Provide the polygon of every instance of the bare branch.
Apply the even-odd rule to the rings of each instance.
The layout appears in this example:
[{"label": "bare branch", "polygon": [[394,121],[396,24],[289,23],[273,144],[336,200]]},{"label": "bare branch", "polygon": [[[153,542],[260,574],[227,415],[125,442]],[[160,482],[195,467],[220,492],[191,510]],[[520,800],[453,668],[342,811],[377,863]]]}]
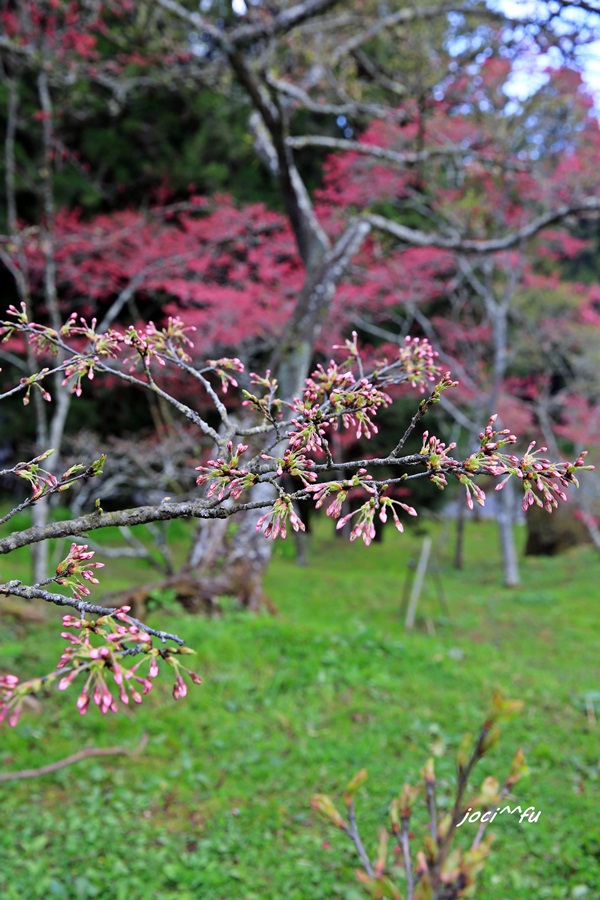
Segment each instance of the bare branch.
[{"label": "bare branch", "polygon": [[292,136],[286,139],[287,146],[297,149],[302,149],[306,147],[321,147],[333,150],[349,151],[385,160],[402,166],[413,165],[426,160],[440,156],[464,157],[468,154],[472,156],[472,151],[468,150],[463,147],[455,146],[435,148],[413,152],[400,152],[376,145],[366,144],[359,141],[313,135]]},{"label": "bare branch", "polygon": [[[0,593],[9,596],[17,596],[27,600],[40,599],[55,605],[73,608],[83,615],[87,613],[94,615],[114,615],[116,607],[105,607],[79,599],[49,592],[34,586],[25,586],[16,580],[0,585]],[[179,645],[183,645],[185,641],[175,634],[155,629],[128,615],[127,619],[131,624],[136,625],[139,629],[164,641],[170,640]]]},{"label": "bare branch", "polygon": [[65,767],[89,758],[119,755],[136,756],[142,753],[148,743],[148,734],[143,734],[136,748],[128,748],[119,746],[102,748],[88,747],[81,750],[62,759],[37,768],[0,773],[0,782],[5,782],[38,777],[55,772]]},{"label": "bare branch", "polygon": [[268,38],[287,33],[307,20],[313,19],[339,4],[341,0],[304,0],[294,6],[285,9],[273,16],[270,22],[262,22],[243,25],[233,30],[229,36],[229,40],[237,46],[241,47],[259,39]]},{"label": "bare branch", "polygon": [[266,82],[275,90],[282,95],[293,99],[305,109],[318,114],[332,116],[344,115],[357,116],[366,116],[396,123],[402,123],[406,121],[406,114],[404,110],[391,108],[382,104],[368,103],[352,100],[334,103],[329,101],[321,101],[313,100],[307,90],[283,79],[278,79],[268,72],[265,76]]},{"label": "bare branch", "polygon": [[502,236],[488,239],[476,239],[460,237],[448,237],[438,233],[421,231],[401,224],[377,214],[364,214],[363,219],[379,230],[389,233],[400,241],[413,246],[432,247],[478,254],[484,254],[510,249],[536,235],[545,228],[570,216],[587,212],[595,212],[600,210],[600,197],[588,197],[569,205],[564,205],[540,215],[518,229]]},{"label": "bare branch", "polygon": [[[385,30],[414,21],[432,19],[450,12],[461,14],[473,13],[473,7],[468,4],[459,4],[448,0],[434,6],[423,6],[416,4],[400,9],[395,12],[377,19],[370,25],[340,44],[330,58],[330,66],[335,67],[343,57],[354,51]],[[499,13],[481,6],[476,12],[479,16],[506,23],[517,21]]]}]

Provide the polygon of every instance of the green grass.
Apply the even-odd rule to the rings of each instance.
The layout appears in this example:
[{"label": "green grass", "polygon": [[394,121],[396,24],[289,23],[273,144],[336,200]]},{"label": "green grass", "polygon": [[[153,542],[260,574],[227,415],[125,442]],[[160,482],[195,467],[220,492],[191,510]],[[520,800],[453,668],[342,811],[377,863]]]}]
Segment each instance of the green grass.
[{"label": "green grass", "polygon": [[[404,632],[399,612],[408,558],[417,553],[420,537],[388,533],[383,544],[369,548],[341,543],[322,522],[306,570],[295,567],[291,544],[278,546],[267,580],[268,592],[280,611],[277,616],[252,616],[231,611],[222,619],[190,618],[169,610],[152,614],[151,621],[183,634],[198,654],[195,665],[205,682],[192,688],[186,701],[172,702],[166,677],[140,708],[103,719],[94,708],[82,719],[75,712],[76,689],[48,697],[13,730],[2,730],[2,770],[40,766],[86,746],[136,745],[145,732],[150,740],[142,756],[89,760],[44,777],[0,785],[4,827],[0,832],[0,889],[4,898],[172,898],[308,900],[358,900],[353,851],[343,834],[334,832],[309,809],[314,792],[338,793],[352,774],[365,765],[370,779],[357,796],[365,843],[372,852],[391,797],[435,754],[442,799],[449,797],[457,745],[463,733],[478,727],[494,687],[526,702],[524,714],[506,725],[500,746],[484,761],[479,776],[505,773],[516,748],[524,747],[531,774],[516,787],[515,802],[543,811],[537,824],[523,824],[508,816],[496,819],[494,850],[477,895],[486,899],[594,897],[600,878],[600,828],[597,815],[598,729],[585,711],[584,696],[597,690],[598,644],[593,642],[600,563],[592,551],[583,549],[555,559],[528,559],[523,564],[523,589],[501,589],[495,531],[491,525],[469,525],[465,570],[459,574],[449,565],[450,545],[440,553],[441,574],[451,614],[444,621],[429,581],[419,607],[436,621],[435,634]],[[4,622],[0,667],[25,676],[51,669],[60,651],[58,610],[51,624],[26,629]],[[110,562],[113,588],[148,576],[139,563]],[[15,577],[15,569],[2,557],[0,578]],[[182,544],[186,533],[180,524],[172,534]],[[417,835],[425,824],[422,815],[414,822]]]}]

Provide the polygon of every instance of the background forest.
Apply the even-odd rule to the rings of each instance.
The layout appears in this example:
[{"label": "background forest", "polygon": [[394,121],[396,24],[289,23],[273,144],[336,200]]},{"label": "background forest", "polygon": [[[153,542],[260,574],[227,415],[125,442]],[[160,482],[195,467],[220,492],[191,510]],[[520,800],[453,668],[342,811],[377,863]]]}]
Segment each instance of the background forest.
[{"label": "background forest", "polygon": [[[6,897],[398,898],[591,898],[600,879],[600,833],[593,803],[599,702],[592,615],[600,545],[600,487],[592,470],[556,509],[583,464],[598,463],[600,441],[599,132],[597,103],[581,69],[586,51],[600,36],[600,11],[589,2],[520,3],[302,0],[298,2],[4,1],[0,5],[0,286],[0,555],[1,671],[32,679],[66,659],[47,585],[65,585],[82,601],[109,608],[128,605],[155,637],[184,638],[204,683],[187,689],[178,649],[153,656],[175,670],[175,690],[159,684],[139,710],[83,690],[75,713],[72,693],[51,691],[54,675],[20,696],[12,675],[0,676],[2,717],[1,790],[9,828],[2,835],[1,889]],[[455,826],[468,807],[489,811],[506,802],[543,811],[536,822],[505,814],[489,830]],[[516,712],[525,703],[498,746],[497,722]],[[140,633],[131,631],[118,647],[127,657]],[[524,456],[505,455],[515,433]],[[50,765],[81,750],[81,757],[61,767]],[[401,785],[424,780],[423,796]],[[83,668],[93,673],[104,664],[98,655]]]}]

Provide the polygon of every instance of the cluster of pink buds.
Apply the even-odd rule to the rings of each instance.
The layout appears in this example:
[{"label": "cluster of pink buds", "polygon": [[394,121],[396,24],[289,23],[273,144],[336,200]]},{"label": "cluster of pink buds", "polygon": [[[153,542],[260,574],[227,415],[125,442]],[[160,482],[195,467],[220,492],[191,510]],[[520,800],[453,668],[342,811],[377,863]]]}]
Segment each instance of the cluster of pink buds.
[{"label": "cluster of pink buds", "polygon": [[195,331],[195,326],[185,326],[184,322],[178,317],[169,317],[165,328],[158,329],[152,321],[142,328],[129,327],[122,338],[124,344],[130,347],[136,352],[124,362],[131,362],[130,371],[134,370],[137,362],[141,361],[144,367],[148,367],[151,361],[155,360],[162,366],[166,365],[166,357],[174,358],[187,362],[192,361],[186,348],[194,346],[187,333]]},{"label": "cluster of pink buds", "polygon": [[466,494],[466,502],[469,509],[473,510],[474,506],[473,499],[479,506],[483,507],[486,499],[486,494],[469,476],[463,473],[464,474],[457,475],[459,482],[465,486]]},{"label": "cluster of pink buds", "polygon": [[395,506],[403,510],[409,515],[413,517],[417,517],[417,512],[413,507],[402,502],[388,497],[380,497],[380,504],[379,519],[384,524],[387,520],[387,512],[389,508],[392,515],[395,526],[399,533],[403,533],[404,528],[399,518]]},{"label": "cluster of pink buds", "polygon": [[379,431],[374,419],[380,408],[388,406],[392,401],[390,396],[377,388],[366,378],[362,378],[351,388],[345,391],[333,390],[330,396],[330,403],[336,415],[341,415],[343,427],[347,429],[356,428],[356,438],[360,439],[363,434],[368,440]]},{"label": "cluster of pink buds", "polygon": [[221,388],[224,394],[227,392],[229,386],[238,387],[238,383],[233,373],[242,373],[244,370],[244,364],[237,358],[221,358],[216,360],[211,359],[207,360],[207,366],[220,378],[221,384]]},{"label": "cluster of pink buds", "polygon": [[456,468],[459,464],[448,454],[457,447],[454,442],[447,445],[434,435],[430,436],[428,431],[424,431],[422,445],[419,453],[425,457],[425,463],[429,472],[429,480],[442,490],[447,486],[447,481],[445,475],[445,470]]},{"label": "cluster of pink buds", "polygon": [[535,504],[549,512],[558,507],[558,502],[568,500],[564,489],[571,485],[579,486],[576,471],[592,470],[595,466],[585,465],[586,450],[581,454],[574,463],[553,463],[548,459],[539,455],[548,451],[546,447],[535,448],[537,442],[533,441],[522,458],[511,456],[505,457],[505,469],[498,474],[508,473],[501,483],[497,485],[496,490],[501,490],[513,474],[521,481],[524,491],[522,507],[524,511]]},{"label": "cluster of pink buds", "polygon": [[262,388],[264,392],[262,398],[246,390],[242,390],[243,401],[241,406],[252,407],[269,422],[273,422],[281,417],[282,413],[282,401],[276,397],[279,385],[277,380],[272,374],[270,370],[267,370],[264,377],[254,372],[250,373],[250,381],[252,384]]},{"label": "cluster of pink buds", "polygon": [[86,375],[90,381],[94,379],[94,367],[99,361],[99,356],[90,357],[74,356],[64,368],[64,378],[62,384],[64,386],[75,376],[70,388],[70,392],[80,397],[82,393],[82,380]]},{"label": "cluster of pink buds", "polygon": [[32,500],[37,500],[44,494],[54,491],[58,484],[58,479],[52,474],[39,465],[53,453],[53,450],[48,450],[28,462],[18,463],[12,471],[17,476],[29,482],[32,489]]},{"label": "cluster of pink buds", "polygon": [[344,516],[339,519],[336,525],[336,529],[341,529],[350,520],[355,516],[359,516],[351,531],[350,538],[351,542],[355,541],[358,537],[362,537],[365,546],[369,546],[372,541],[375,537],[375,531],[374,518],[377,506],[377,501],[375,497],[370,497],[359,509]]},{"label": "cluster of pink buds", "polygon": [[[359,516],[350,533],[350,541],[352,542],[361,537],[365,545],[369,546],[375,536],[375,525],[374,521],[377,510],[379,520],[384,524],[390,511],[396,528],[402,534],[404,529],[397,512],[396,507],[403,510],[410,516],[417,516],[416,509],[398,500],[380,494],[386,488],[385,484],[378,492],[376,487],[368,483],[371,476],[367,475],[365,470],[360,470],[359,474],[352,481],[344,483],[344,487],[356,487],[355,479],[359,482],[360,486],[372,496],[356,510],[338,518],[342,511],[342,504],[347,495],[347,490],[340,490],[333,502],[328,508],[327,514],[339,519],[335,528],[342,529],[352,518]],[[327,492],[322,491],[317,502],[319,506],[325,497]]]},{"label": "cluster of pink buds", "polygon": [[[28,325],[28,316],[25,302],[20,302],[20,308],[15,307],[13,304],[9,305],[7,309],[7,314],[15,319],[15,323],[19,325]],[[7,331],[10,326],[7,323],[1,332]]]},{"label": "cluster of pink buds", "polygon": [[[152,687],[152,680],[158,673],[158,667],[152,653],[151,637],[128,619],[129,607],[123,607],[110,616],[103,616],[94,622],[69,615],[63,617],[63,626],[74,631],[65,631],[60,634],[68,643],[57,664],[57,670],[68,670],[60,679],[57,689],[66,690],[81,673],[87,673],[87,678],[77,700],[77,708],[82,716],[87,712],[91,701],[104,713],[117,711],[117,703],[106,680],[111,676],[118,688],[120,702],[129,704],[129,697],[139,704]],[[119,661],[126,654],[131,654],[133,647],[143,657],[129,669],[122,666]],[[149,663],[148,675],[142,678],[137,672],[142,663]],[[99,646],[93,645],[92,636],[98,637],[104,642]]]},{"label": "cluster of pink buds", "polygon": [[435,361],[438,355],[427,339],[415,338],[407,336],[404,345],[399,348],[398,357],[401,362],[408,381],[412,385],[419,388],[421,393],[425,392],[429,382],[433,382],[439,374],[440,369]]},{"label": "cluster of pink buds", "polygon": [[145,367],[149,366],[152,359],[156,359],[161,366],[166,366],[165,360],[159,355],[165,352],[167,348],[167,340],[165,334],[150,321],[143,329],[137,329],[132,326],[126,330],[123,340],[125,345],[132,348],[135,352],[132,356],[127,358],[125,362],[131,362],[130,371],[135,369],[140,359]]},{"label": "cluster of pink buds", "polygon": [[206,464],[198,466],[195,470],[200,472],[195,483],[200,486],[210,481],[210,485],[207,492],[207,498],[210,498],[216,494],[219,501],[223,500],[226,494],[237,500],[243,491],[256,483],[258,477],[247,470],[238,468],[240,456],[248,450],[248,445],[239,442],[234,450],[232,441],[226,445],[231,457],[228,462],[219,457],[213,460],[208,460]]},{"label": "cluster of pink buds", "polygon": [[74,311],[60,330],[60,337],[77,338],[88,342],[97,361],[101,358],[116,358],[121,351],[124,341],[124,335],[112,329],[99,333],[97,331],[97,321],[94,317],[90,323],[83,317],[79,316]]},{"label": "cluster of pink buds", "polygon": [[350,490],[355,489],[376,496],[376,490],[371,483],[374,477],[369,474],[365,468],[360,468],[352,478],[341,482],[332,481],[310,486],[306,489],[313,494],[315,508],[319,509],[330,494],[335,494],[334,498],[326,510],[326,514],[336,520],[342,513],[344,503]]},{"label": "cluster of pink buds", "polygon": [[[378,431],[374,419],[379,409],[388,405],[392,402],[390,397],[362,374],[357,377],[352,371],[345,368],[349,361],[339,366],[333,359],[326,368],[319,365],[307,380],[302,400],[296,400],[292,407],[304,418],[316,425],[319,434],[323,435],[323,428],[319,423],[326,422],[337,429],[339,418],[345,429],[355,428],[358,440],[364,434],[368,439]],[[297,433],[292,436],[296,443],[299,439]],[[301,425],[302,421],[295,420],[294,424]],[[318,444],[318,435],[314,439]]]},{"label": "cluster of pink buds", "polygon": [[18,723],[22,710],[22,704],[27,694],[19,683],[18,677],[10,674],[0,675],[0,724],[6,720],[12,728]]},{"label": "cluster of pink buds", "polygon": [[332,501],[326,509],[326,515],[336,519],[342,514],[343,504],[347,498],[350,485],[348,481],[340,482],[333,482],[333,481],[312,486],[307,489],[313,493],[313,497],[316,509],[319,509],[330,494],[335,495]]},{"label": "cluster of pink buds", "polygon": [[185,348],[194,348],[194,342],[188,335],[196,331],[196,326],[186,326],[184,321],[178,316],[169,316],[166,324],[162,330],[170,349],[174,351],[177,356],[182,359],[189,359]]},{"label": "cluster of pink buds", "polygon": [[90,590],[81,582],[79,575],[86,581],[95,584],[99,583],[91,569],[104,567],[104,563],[98,562],[89,562],[95,554],[95,551],[88,551],[88,545],[79,545],[74,542],[71,546],[67,557],[59,563],[56,569],[55,579],[58,584],[67,585],[71,590],[76,598],[81,598],[90,594]]},{"label": "cluster of pink buds", "polygon": [[298,412],[299,416],[291,420],[292,429],[287,434],[290,451],[323,452],[328,445],[326,437],[329,423],[320,406],[296,399],[293,404],[294,409]]},{"label": "cluster of pink buds", "polygon": [[173,699],[177,700],[185,698],[187,694],[187,686],[181,673],[185,672],[193,683],[200,685],[203,683],[200,677],[187,667],[182,664],[179,658],[181,654],[191,653],[195,652],[185,647],[181,647],[168,651],[164,651],[160,654],[167,664],[175,670],[176,676],[172,693]]},{"label": "cluster of pink buds", "polygon": [[[149,693],[159,672],[159,662],[163,662],[176,671],[172,697],[179,699],[186,696],[187,688],[183,678],[184,672],[194,684],[202,684],[200,677],[181,662],[181,656],[194,653],[186,647],[157,648],[153,646],[152,639],[129,615],[130,608],[125,606],[94,621],[69,615],[62,617],[65,630],[60,635],[68,642],[57,664],[56,670],[42,678],[20,683],[16,675],[0,675],[0,722],[7,720],[9,725],[15,726],[19,720],[25,698],[40,691],[41,687],[58,680],[58,690],[66,690],[81,676],[86,677],[76,704],[81,715],[85,715],[94,703],[103,715],[118,711],[117,700],[126,705],[131,701],[141,703],[144,695]],[[137,660],[131,667],[125,665],[131,657]]]},{"label": "cluster of pink buds", "polygon": [[49,371],[47,368],[43,368],[40,372],[28,377],[24,377],[20,379],[20,384],[27,387],[23,399],[23,405],[25,406],[29,405],[31,392],[32,388],[39,390],[43,398],[47,402],[51,402],[52,398],[50,394],[43,385],[43,380]]},{"label": "cluster of pink buds", "polygon": [[496,413],[490,417],[487,427],[479,435],[482,454],[497,454],[503,447],[516,443],[517,439],[515,435],[511,433],[509,429],[495,430],[494,426],[498,417]]},{"label": "cluster of pink buds", "polygon": [[312,469],[315,463],[303,453],[295,450],[286,449],[282,457],[278,458],[271,457],[267,454],[262,454],[261,458],[264,460],[276,460],[277,463],[276,474],[280,477],[286,474],[300,479],[305,487],[311,485],[317,479],[317,475]]},{"label": "cluster of pink buds", "polygon": [[342,392],[352,387],[355,381],[355,377],[351,371],[345,370],[331,359],[326,369],[320,363],[306,380],[303,395],[306,402],[310,404],[323,403],[334,390]]},{"label": "cluster of pink buds", "polygon": [[269,511],[259,518],[256,524],[256,530],[260,531],[267,522],[264,532],[265,537],[270,538],[274,540],[279,538],[285,539],[287,532],[287,522],[289,521],[294,531],[305,531],[305,526],[294,509],[292,500],[286,493],[276,499]]}]

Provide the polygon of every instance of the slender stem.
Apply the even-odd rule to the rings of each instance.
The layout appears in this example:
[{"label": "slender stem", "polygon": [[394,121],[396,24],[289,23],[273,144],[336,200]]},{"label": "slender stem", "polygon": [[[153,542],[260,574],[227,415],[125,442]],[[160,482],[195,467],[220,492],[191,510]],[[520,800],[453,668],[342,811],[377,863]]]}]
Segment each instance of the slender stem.
[{"label": "slender stem", "polygon": [[349,827],[343,829],[353,842],[355,846],[364,868],[370,878],[375,878],[375,872],[367,854],[359,834],[356,819],[355,807],[352,802],[348,808]]},{"label": "slender stem", "polygon": [[127,755],[132,756],[140,754],[145,748],[148,742],[148,734],[143,734],[138,746],[132,749],[120,746],[95,748],[91,747],[85,748],[64,758],[37,768],[28,769],[10,772],[0,772],[0,782],[5,782],[33,778],[52,773],[60,769],[91,757],[103,757],[117,755]]},{"label": "slender stem", "polygon": [[18,227],[16,195],[16,177],[15,144],[18,115],[18,93],[15,78],[9,78],[5,76],[5,84],[7,85],[8,99],[5,146],[5,173],[7,212],[8,225],[11,236],[16,236]]},{"label": "slender stem", "polygon": [[406,900],[413,900],[414,883],[413,878],[409,839],[409,824],[410,820],[408,816],[403,816],[401,821],[400,844],[402,849],[404,861],[406,878]]},{"label": "slender stem", "polygon": [[[0,593],[9,596],[17,596],[28,600],[40,599],[58,606],[65,606],[73,608],[82,614],[88,613],[94,615],[115,615],[115,607],[105,607],[75,598],[67,597],[63,595],[49,592],[36,587],[30,587],[23,585],[18,581],[12,581],[0,585]],[[127,616],[127,620],[145,632],[158,638],[162,641],[170,640],[179,645],[183,645],[185,641],[175,634],[154,629],[133,617]]]},{"label": "slender stem", "polygon": [[437,814],[435,794],[435,781],[430,779],[425,780],[426,797],[429,819],[429,829],[432,839],[437,842],[438,835],[437,828]]}]

